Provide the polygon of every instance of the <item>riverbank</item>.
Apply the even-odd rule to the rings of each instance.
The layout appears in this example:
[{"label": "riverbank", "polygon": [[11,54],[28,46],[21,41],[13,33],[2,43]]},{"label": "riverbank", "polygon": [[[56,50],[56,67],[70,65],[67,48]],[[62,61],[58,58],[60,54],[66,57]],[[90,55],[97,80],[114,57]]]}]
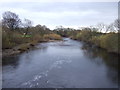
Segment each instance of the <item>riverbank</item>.
[{"label": "riverbank", "polygon": [[[117,40],[118,38],[116,39],[116,41],[113,41],[111,42],[112,41],[108,42],[107,40],[104,40],[102,39],[100,40],[100,38],[98,36],[97,39],[89,40],[87,41],[78,38],[71,38],[71,37],[68,37],[72,39],[81,42],[81,41],[91,46],[92,47],[103,49],[106,50],[108,53],[118,54],[119,55],[120,54],[120,51],[119,51],[119,44]],[[108,43],[108,48],[107,45],[104,45],[105,43]],[[112,43],[112,42],[115,42],[115,43]],[[117,41],[117,42],[116,41]]]},{"label": "riverbank", "polygon": [[63,39],[60,40],[43,40],[38,42],[34,42],[21,44],[10,49],[6,49],[2,50],[2,57],[4,57],[16,55],[30,50],[36,47],[33,47],[39,43],[46,42],[50,42],[61,41]]},{"label": "riverbank", "polygon": [[46,42],[61,40],[62,40],[62,37],[59,35],[52,32],[52,31],[40,34],[40,33],[34,30],[31,34],[23,35],[25,34],[18,32],[20,31],[13,31],[1,29],[3,30],[2,33],[2,56],[4,57],[18,54],[29,50],[34,47],[37,43]]},{"label": "riverbank", "polygon": [[119,33],[112,32],[108,33],[101,33],[89,30],[83,30],[78,33],[73,35],[68,36],[71,37],[69,38],[76,40],[85,42],[89,44],[94,45],[97,47],[102,48],[107,50],[107,52],[112,53],[120,54],[119,47],[120,49]]}]

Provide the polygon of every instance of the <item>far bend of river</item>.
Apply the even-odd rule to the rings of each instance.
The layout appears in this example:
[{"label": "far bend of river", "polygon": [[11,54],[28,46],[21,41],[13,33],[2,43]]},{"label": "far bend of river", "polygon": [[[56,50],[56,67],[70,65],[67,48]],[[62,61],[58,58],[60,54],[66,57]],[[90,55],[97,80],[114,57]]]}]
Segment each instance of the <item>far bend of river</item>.
[{"label": "far bend of river", "polygon": [[76,41],[68,38],[64,38],[65,41],[50,42],[44,43],[40,43],[35,47],[37,48],[13,57],[3,58],[3,88],[117,88],[118,86],[118,56],[113,54],[108,53],[104,50],[96,48],[93,47],[85,44],[86,43]]}]

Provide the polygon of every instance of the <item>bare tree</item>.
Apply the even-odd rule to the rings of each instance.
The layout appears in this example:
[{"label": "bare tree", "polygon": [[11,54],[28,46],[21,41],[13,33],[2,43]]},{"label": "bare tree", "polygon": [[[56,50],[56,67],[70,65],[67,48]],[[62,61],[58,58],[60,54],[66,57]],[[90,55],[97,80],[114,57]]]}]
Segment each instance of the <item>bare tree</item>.
[{"label": "bare tree", "polygon": [[97,26],[97,27],[100,33],[101,32],[103,32],[101,31],[105,29],[105,24],[103,23],[99,23]]},{"label": "bare tree", "polygon": [[18,15],[12,12],[8,11],[6,12],[4,12],[2,16],[3,17],[2,21],[2,25],[10,29],[10,30],[14,30],[19,27],[19,26],[21,22],[21,21],[18,16]]},{"label": "bare tree", "polygon": [[93,31],[98,32],[98,28],[94,26],[90,26],[89,28]]},{"label": "bare tree", "polygon": [[32,21],[28,19],[24,19],[24,23],[23,24],[24,28],[26,28],[25,35],[24,33],[25,37],[28,33],[28,31],[32,25]]},{"label": "bare tree", "polygon": [[114,23],[115,28],[119,31],[117,32],[120,32],[120,19],[116,19]]},{"label": "bare tree", "polygon": [[56,26],[56,29],[59,30],[63,30],[64,28],[61,24],[60,26]]},{"label": "bare tree", "polygon": [[116,19],[115,21],[106,27],[106,34],[108,31],[113,32],[118,32],[120,29],[120,19]]},{"label": "bare tree", "polygon": [[110,23],[112,24],[106,26],[106,32],[105,33],[109,32],[107,31],[112,32],[116,32],[114,25],[114,23]]}]

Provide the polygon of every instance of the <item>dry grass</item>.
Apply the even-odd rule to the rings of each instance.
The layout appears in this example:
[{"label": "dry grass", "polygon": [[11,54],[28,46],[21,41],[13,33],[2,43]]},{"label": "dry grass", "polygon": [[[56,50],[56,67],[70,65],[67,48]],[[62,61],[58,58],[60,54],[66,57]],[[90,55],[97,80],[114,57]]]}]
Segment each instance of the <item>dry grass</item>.
[{"label": "dry grass", "polygon": [[55,34],[46,34],[42,37],[45,39],[50,40],[61,40],[63,38],[59,35]]}]

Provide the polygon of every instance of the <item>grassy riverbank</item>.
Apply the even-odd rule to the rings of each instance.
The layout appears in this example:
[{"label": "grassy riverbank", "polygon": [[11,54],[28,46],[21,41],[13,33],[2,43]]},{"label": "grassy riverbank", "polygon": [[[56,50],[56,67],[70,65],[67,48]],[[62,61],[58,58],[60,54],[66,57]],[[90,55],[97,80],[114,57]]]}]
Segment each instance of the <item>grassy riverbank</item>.
[{"label": "grassy riverbank", "polygon": [[49,33],[41,35],[38,33],[34,31],[34,34],[29,35],[27,36],[23,36],[23,34],[17,31],[8,31],[10,30],[6,31],[6,30],[4,31],[3,29],[2,36],[2,48],[3,56],[7,56],[17,54],[28,50],[32,48],[38,43],[51,41],[62,40],[62,37],[61,36],[51,32],[52,33]]},{"label": "grassy riverbank", "polygon": [[105,34],[101,33],[94,32],[88,31],[82,31],[76,35],[76,39],[79,40],[81,40],[95,45],[101,48],[103,48],[107,50],[108,52],[119,53],[120,54],[120,52],[118,50],[119,47],[120,49],[120,46],[118,42],[119,42],[118,39],[119,41],[118,37],[119,37],[118,33],[110,32],[112,33],[103,33]]},{"label": "grassy riverbank", "polygon": [[61,40],[61,36],[53,33],[51,34],[46,34],[42,35],[36,34],[30,36],[32,37],[28,37],[24,36],[24,38],[21,33],[14,31],[8,31],[4,32],[3,30],[2,39],[3,42],[2,43],[2,47],[3,51],[5,49],[10,49],[21,44],[26,43],[30,43],[34,45],[35,44],[39,42],[45,42],[51,40]]},{"label": "grassy riverbank", "polygon": [[95,45],[95,46],[106,49],[107,51],[112,53],[116,53],[120,54],[119,50],[120,46],[120,42],[119,44],[120,40],[117,38],[120,38],[120,36],[118,32],[112,32],[106,33],[98,32],[97,30],[93,30],[90,28],[85,28],[81,30],[75,30],[71,29],[70,31],[70,29],[68,30],[67,28],[63,28],[65,29],[62,29],[56,32],[55,30],[56,33],[64,36],[69,37],[72,39],[80,41],[83,41],[89,44]]}]

